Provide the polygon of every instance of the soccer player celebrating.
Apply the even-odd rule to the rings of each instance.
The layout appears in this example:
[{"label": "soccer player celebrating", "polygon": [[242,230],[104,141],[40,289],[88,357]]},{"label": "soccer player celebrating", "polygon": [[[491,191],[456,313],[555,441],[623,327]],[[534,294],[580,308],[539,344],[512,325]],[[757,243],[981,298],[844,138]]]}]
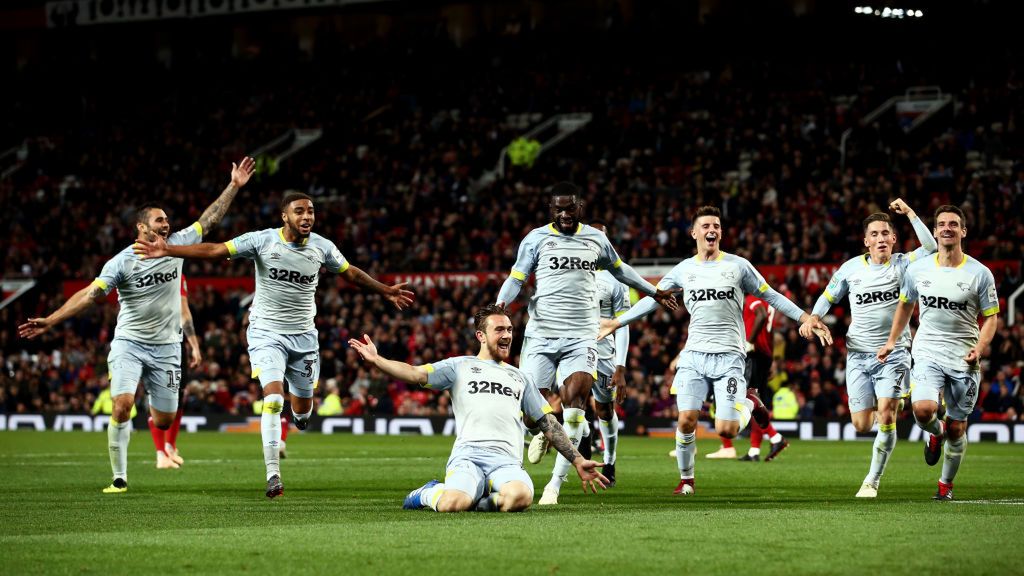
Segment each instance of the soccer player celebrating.
[{"label": "soccer player celebrating", "polygon": [[522,415],[532,418],[558,452],[572,462],[583,483],[584,490],[603,488],[608,480],[595,470],[600,464],[582,457],[552,415],[551,410],[528,375],[505,362],[509,356],[514,328],[504,309],[495,305],[487,305],[475,314],[476,337],[480,344],[478,355],[449,358],[433,364],[415,366],[381,357],[367,334],[363,340],[352,339],[348,342],[365,360],[391,377],[435,390],[449,390],[456,424],[456,440],[446,467],[445,483],[433,480],[408,494],[402,507],[408,509],[430,508],[439,512],[455,512],[471,510],[513,512],[527,509],[533,500],[533,483],[522,464]]},{"label": "soccer player celebrating", "polygon": [[[111,393],[114,405],[108,429],[108,449],[114,481],[103,493],[123,493],[127,491],[127,452],[130,436],[130,416],[138,383],[142,381],[149,397],[151,415],[158,428],[166,429],[171,426],[177,410],[181,371],[182,320],[180,282],[183,261],[178,257],[144,259],[135,254],[132,247],[127,247],[107,262],[98,277],[87,287],[77,292],[60,308],[45,318],[33,318],[19,327],[19,336],[26,338],[35,338],[91,306],[97,298],[117,288],[120,308],[108,359],[111,376]],[[191,227],[171,233],[169,220],[164,210],[152,204],[145,204],[136,213],[137,242],[158,241],[169,246],[190,245],[200,241],[204,233],[220,222],[239,189],[248,182],[256,163],[246,156],[239,165],[232,164],[231,182]]]},{"label": "soccer player celebrating", "polygon": [[[823,317],[832,305],[848,294],[852,319],[847,335],[846,381],[852,422],[858,432],[869,432],[876,418],[879,425],[874,443],[869,471],[856,495],[860,498],[876,498],[880,481],[896,442],[896,421],[899,399],[904,391],[904,379],[910,368],[910,331],[904,327],[896,343],[896,349],[887,362],[880,363],[875,355],[888,337],[897,305],[900,285],[909,264],[935,252],[936,243],[926,225],[902,199],[896,199],[890,205],[891,211],[908,216],[922,246],[910,253],[893,253],[897,238],[889,215],[880,212],[869,215],[863,222],[864,244],[869,252],[846,261],[834,275],[812,310],[814,317]],[[810,325],[800,327],[804,336],[810,334]]]},{"label": "soccer player celebrating", "polygon": [[[927,465],[935,465],[939,458],[940,446],[945,438],[944,460],[935,500],[952,500],[954,480],[966,449],[967,418],[973,411],[979,390],[980,376],[979,360],[995,335],[998,325],[999,302],[993,276],[988,268],[962,251],[962,241],[967,232],[963,212],[954,205],[942,205],[935,212],[935,236],[938,241],[938,253],[933,257],[919,259],[908,267],[902,280],[897,308],[888,339],[877,353],[878,361],[888,362],[897,349],[916,302],[920,301],[920,324],[912,345],[913,360],[911,397],[916,424],[931,435],[924,451]],[[946,405],[945,423],[937,418],[940,390]],[[984,317],[979,327],[978,316]]]},{"label": "soccer player celebrating", "polygon": [[[684,296],[684,304],[690,314],[688,339],[680,356],[673,383],[679,414],[676,447],[680,481],[673,493],[686,495],[694,493],[695,432],[699,414],[709,388],[713,387],[716,405],[715,428],[719,435],[733,439],[749,420],[753,405],[746,397],[746,381],[744,376],[745,336],[743,321],[743,300],[745,294],[755,294],[787,316],[800,322],[809,320],[823,344],[832,342],[826,326],[802,311],[788,299],[771,288],[747,260],[721,251],[722,228],[719,208],[704,205],[695,212],[691,234],[697,245],[697,255],[678,263],[658,284],[658,290],[682,289]],[[654,311],[658,304],[653,299],[645,298],[616,320],[603,320],[599,338]]]},{"label": "soccer player celebrating", "polygon": [[[617,453],[618,419],[615,407],[616,398],[621,402],[624,395],[626,363],[629,345],[629,327],[623,327],[615,331],[613,338],[606,338],[597,342],[598,362],[597,366],[598,378],[592,390],[598,417],[598,425],[604,444],[603,463],[602,472],[608,480],[608,488],[616,485],[615,466]],[[619,282],[606,270],[600,270],[597,275],[600,317],[611,319],[624,314],[630,307],[629,289]],[[602,221],[592,221],[590,226],[607,235],[606,226]]]},{"label": "soccer player celebrating", "polygon": [[[584,205],[578,187],[564,181],[551,187],[550,200],[553,222],[531,231],[520,244],[517,259],[497,298],[497,304],[503,306],[512,303],[530,274],[536,274],[536,289],[529,303],[529,321],[526,327],[520,366],[544,392],[551,389],[558,392],[562,403],[565,431],[577,448],[586,429],[585,406],[597,374],[596,338],[599,328],[599,309],[597,305],[597,270],[606,269],[617,279],[673,309],[677,306],[671,292],[657,289],[621,260],[605,235],[580,221]],[[551,481],[545,489],[540,505],[555,504],[562,480],[567,474],[570,462],[561,459],[556,462]],[[538,434],[531,443],[528,454],[531,463],[539,462],[546,450],[546,437]]]},{"label": "soccer player celebrating", "polygon": [[256,267],[256,291],[250,310],[247,337],[253,378],[259,378],[264,394],[261,427],[267,480],[266,496],[273,498],[283,493],[280,471],[281,414],[284,403],[284,381],[288,381],[294,425],[301,430],[306,428],[312,409],[312,399],[319,375],[318,338],[314,323],[316,309],[314,298],[321,267],[338,274],[356,285],[384,296],[400,310],[411,304],[413,293],[404,289],[405,283],[388,286],[380,283],[358,268],[349,264],[333,242],[311,231],[315,221],[314,206],[310,196],[290,191],[283,197],[280,207],[283,226],[244,234],[225,243],[205,243],[192,246],[173,246],[160,241],[138,241],[136,250],[149,258],[166,256],[207,259],[242,258],[254,260]]}]

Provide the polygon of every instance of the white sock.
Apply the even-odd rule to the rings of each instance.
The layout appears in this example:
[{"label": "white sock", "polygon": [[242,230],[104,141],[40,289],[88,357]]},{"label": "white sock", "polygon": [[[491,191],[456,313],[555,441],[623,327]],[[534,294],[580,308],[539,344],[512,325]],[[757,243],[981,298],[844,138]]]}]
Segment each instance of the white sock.
[{"label": "white sock", "polygon": [[753,457],[754,456],[759,456],[761,451],[759,447],[750,447],[748,451],[748,455]]},{"label": "white sock", "polygon": [[619,421],[616,413],[613,411],[610,421],[599,420],[599,427],[605,446],[603,460],[605,464],[610,464],[614,465],[616,461],[617,437],[618,427]]},{"label": "white sock", "polygon": [[776,432],[773,436],[770,437],[770,443],[775,444],[776,444],[782,441],[783,437],[782,437],[781,433]]},{"label": "white sock", "polygon": [[896,423],[885,425],[880,424],[873,446],[871,465],[867,476],[864,481],[877,488],[891,454],[896,443]]},{"label": "white sock", "polygon": [[127,481],[127,454],[130,437],[130,420],[125,422],[116,422],[111,415],[108,427],[108,450],[113,476],[115,479],[120,478]]},{"label": "white sock", "polygon": [[938,435],[942,434],[942,430],[940,422],[937,416],[933,415],[932,419],[928,422],[924,423],[917,421],[917,425],[922,429],[934,435]]},{"label": "white sock", "polygon": [[676,429],[676,443],[677,461],[681,479],[685,479],[694,478],[694,464],[696,452],[695,433],[684,433]]},{"label": "white sock", "polygon": [[744,430],[750,422],[754,405],[752,401],[748,398],[744,398],[734,404],[735,409],[739,412],[740,424],[739,431]]},{"label": "white sock", "polygon": [[279,452],[282,434],[280,415],[283,409],[284,399],[280,394],[265,395],[261,420],[261,429],[266,473],[268,481],[274,475],[280,475],[280,461]]},{"label": "white sock", "polygon": [[[584,429],[587,425],[584,410],[576,408],[565,408],[563,411],[564,428],[571,441],[574,448],[578,448],[583,436]],[[555,490],[560,490],[561,485],[567,480],[569,470],[572,466],[571,462],[559,453],[552,472],[552,477],[547,486]]]},{"label": "white sock", "polygon": [[946,484],[952,484],[965,453],[967,444],[966,433],[956,440],[947,437],[944,448],[944,458],[940,480]]},{"label": "white sock", "polygon": [[445,489],[445,483],[439,483],[427,490],[424,490],[420,495],[420,502],[424,507],[428,507],[437,512],[437,505]]}]

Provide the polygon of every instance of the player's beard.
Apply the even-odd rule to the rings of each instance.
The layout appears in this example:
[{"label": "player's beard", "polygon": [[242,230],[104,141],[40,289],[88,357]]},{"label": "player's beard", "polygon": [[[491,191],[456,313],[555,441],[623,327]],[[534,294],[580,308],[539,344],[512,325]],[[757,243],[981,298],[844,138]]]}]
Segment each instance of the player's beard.
[{"label": "player's beard", "polygon": [[[560,232],[564,234],[573,234],[577,229],[580,221],[576,218],[566,218],[558,217],[556,220],[556,224]],[[568,224],[564,223],[568,220]]]},{"label": "player's beard", "polygon": [[511,339],[508,340],[508,348],[504,351],[498,346],[502,339],[498,339],[492,343],[488,343],[487,348],[492,359],[499,362],[503,362],[507,360],[510,354],[511,348]]},{"label": "player's beard", "polygon": [[289,224],[295,236],[302,239],[308,238],[312,230],[313,226],[313,222],[310,222],[308,229],[304,232],[300,222],[296,222]]}]

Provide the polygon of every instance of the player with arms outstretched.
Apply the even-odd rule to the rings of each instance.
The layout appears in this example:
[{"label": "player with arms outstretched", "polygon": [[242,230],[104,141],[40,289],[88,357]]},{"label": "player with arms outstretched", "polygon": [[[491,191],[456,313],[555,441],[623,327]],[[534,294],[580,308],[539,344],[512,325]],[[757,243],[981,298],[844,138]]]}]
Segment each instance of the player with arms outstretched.
[{"label": "player with arms outstretched", "polygon": [[193,246],[174,246],[158,241],[137,243],[137,250],[149,257],[171,256],[203,259],[244,258],[253,260],[256,268],[256,291],[250,310],[247,337],[253,378],[259,378],[264,393],[261,429],[267,480],[266,496],[273,498],[283,493],[280,468],[281,414],[284,404],[284,380],[288,381],[293,420],[298,429],[305,429],[312,410],[312,399],[319,375],[319,346],[314,321],[316,310],[314,298],[321,266],[358,286],[384,296],[400,310],[411,304],[413,293],[403,289],[406,283],[385,286],[348,262],[332,241],[312,232],[315,219],[312,197],[296,192],[289,192],[283,196],[280,207],[283,226],[244,234],[224,243],[206,243]]},{"label": "player with arms outstretched", "polygon": [[595,469],[600,465],[582,457],[551,414],[551,409],[527,374],[506,363],[511,349],[513,326],[503,308],[489,304],[475,314],[476,337],[481,347],[476,356],[453,357],[431,364],[415,366],[381,357],[368,335],[362,340],[352,339],[349,343],[365,360],[391,377],[435,390],[449,390],[456,424],[456,440],[446,467],[447,472],[444,483],[433,480],[408,494],[402,506],[407,509],[430,508],[438,512],[455,512],[471,510],[512,512],[526,510],[533,502],[533,482],[523,467],[522,419],[524,415],[533,419],[559,453],[572,462],[583,483],[584,490],[603,488],[608,480]]},{"label": "player with arms outstretched", "polygon": [[[715,428],[719,435],[733,439],[749,420],[753,404],[746,397],[745,362],[746,342],[743,321],[744,294],[755,294],[787,316],[802,323],[811,317],[771,287],[746,259],[720,251],[722,228],[719,208],[704,205],[695,212],[691,233],[697,245],[697,255],[678,263],[658,284],[658,290],[682,290],[686,307],[690,314],[688,339],[680,356],[673,382],[679,413],[676,447],[680,481],[673,493],[686,495],[694,493],[695,432],[701,407],[708,395],[709,387],[713,388],[716,405]],[[652,299],[644,298],[617,320],[603,320],[599,338],[654,311],[658,304]],[[825,324],[815,321],[813,325],[823,343],[831,343],[831,337]]]},{"label": "player with arms outstretched", "polygon": [[[140,258],[130,245],[108,261],[96,279],[87,287],[77,292],[59,309],[45,318],[34,318],[19,327],[19,336],[27,338],[35,338],[88,308],[100,297],[117,288],[120,308],[108,359],[114,407],[108,429],[108,449],[114,481],[104,490],[105,494],[127,492],[127,450],[130,438],[130,417],[138,384],[141,380],[149,396],[151,416],[158,428],[166,429],[171,426],[177,410],[181,371],[182,315],[180,288],[183,261],[178,257]],[[146,204],[138,209],[136,217],[137,242],[158,242],[171,246],[184,246],[200,242],[204,234],[220,222],[240,188],[248,182],[256,163],[246,156],[239,165],[232,164],[231,181],[220,195],[190,227],[172,233],[167,213],[156,205]]]}]

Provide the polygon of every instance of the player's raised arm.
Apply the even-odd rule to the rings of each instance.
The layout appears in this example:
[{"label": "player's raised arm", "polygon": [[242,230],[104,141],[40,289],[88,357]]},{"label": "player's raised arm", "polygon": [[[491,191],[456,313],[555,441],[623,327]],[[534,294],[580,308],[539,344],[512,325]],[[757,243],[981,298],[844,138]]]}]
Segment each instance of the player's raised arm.
[{"label": "player's raised arm", "polygon": [[890,209],[899,214],[906,215],[911,223],[921,245],[922,246],[911,254],[911,259],[936,252],[938,247],[932,232],[924,222],[917,215],[915,211],[911,208],[900,197],[893,201],[889,205]]},{"label": "player's raised arm", "polygon": [[222,219],[235,197],[240,188],[248,182],[254,170],[255,162],[251,157],[244,157],[239,164],[232,163],[231,180],[216,200],[211,203],[202,214],[198,220],[204,234],[217,225]]},{"label": "player's raised arm", "polygon": [[158,236],[152,242],[138,238],[133,246],[134,253],[140,256],[140,259],[152,259],[164,257],[172,257],[190,259],[225,259],[231,256],[228,243],[202,243],[190,245],[170,245],[162,238]]},{"label": "player's raised arm", "polygon": [[584,492],[590,490],[596,493],[598,488],[605,489],[608,482],[607,478],[597,471],[598,463],[583,457],[573,446],[571,441],[552,414],[546,414],[537,421],[537,426],[555,449],[560,454],[572,463],[582,481]]},{"label": "player's raised arm", "polygon": [[364,340],[350,339],[349,344],[364,360],[388,375],[399,380],[425,386],[428,382],[429,369],[424,366],[413,366],[403,362],[386,359],[378,353],[375,345],[367,334],[363,335]]},{"label": "player's raised arm", "polygon": [[94,304],[97,298],[104,296],[104,289],[100,284],[98,279],[91,284],[75,293],[57,310],[44,318],[32,318],[18,327],[18,335],[23,338],[30,339],[36,338],[67,319],[77,315]]},{"label": "player's raised arm", "polygon": [[414,293],[403,288],[409,284],[404,282],[389,286],[379,282],[357,267],[350,265],[340,274],[347,280],[363,288],[380,294],[390,301],[400,310],[405,308],[412,304],[414,297]]}]

